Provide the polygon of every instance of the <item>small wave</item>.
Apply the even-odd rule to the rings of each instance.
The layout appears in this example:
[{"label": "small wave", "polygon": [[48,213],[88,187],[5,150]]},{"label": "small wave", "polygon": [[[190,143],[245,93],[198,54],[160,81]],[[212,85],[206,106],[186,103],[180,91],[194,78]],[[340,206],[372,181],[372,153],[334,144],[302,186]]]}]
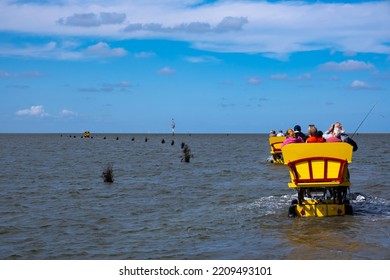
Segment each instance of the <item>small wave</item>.
[{"label": "small wave", "polygon": [[[390,201],[386,199],[377,197],[369,196],[362,193],[350,193],[348,197],[356,215],[381,216],[390,216]],[[256,211],[258,215],[265,216],[279,214],[283,211],[287,209],[288,205],[290,205],[292,199],[296,198],[298,196],[295,194],[284,194],[277,196],[273,195],[269,196],[261,197],[257,199],[251,203],[241,207],[241,209],[245,210]]]},{"label": "small wave", "polygon": [[364,194],[360,193],[350,193],[349,198],[354,210],[354,214],[358,215],[373,216],[371,215],[378,216],[390,216],[390,200],[373,196],[368,196]]},{"label": "small wave", "polygon": [[347,196],[347,198],[351,201],[358,202],[365,201],[367,196],[361,193],[349,193]]},{"label": "small wave", "polygon": [[294,196],[289,194],[285,194],[277,196],[273,195],[269,196],[261,197],[257,199],[256,200],[245,207],[242,207],[248,210],[257,211],[261,216],[265,216],[277,214],[286,209],[286,206],[288,206]]},{"label": "small wave", "polygon": [[22,230],[18,227],[12,226],[0,226],[0,235],[7,234],[14,234],[19,232]]}]

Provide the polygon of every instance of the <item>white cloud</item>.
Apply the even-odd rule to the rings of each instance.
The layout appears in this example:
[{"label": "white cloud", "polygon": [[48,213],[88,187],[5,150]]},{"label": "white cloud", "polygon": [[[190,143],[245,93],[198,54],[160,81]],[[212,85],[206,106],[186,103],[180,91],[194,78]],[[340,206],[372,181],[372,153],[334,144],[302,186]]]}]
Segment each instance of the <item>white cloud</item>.
[{"label": "white cloud", "polygon": [[64,25],[77,26],[90,27],[97,26],[101,25],[100,20],[99,20],[97,15],[93,13],[88,13],[84,14],[75,14],[71,16],[66,17],[65,19],[63,18],[59,19],[58,22],[59,24]]},{"label": "white cloud", "polygon": [[150,58],[156,56],[156,54],[154,52],[150,51],[141,51],[143,52],[135,53],[132,55],[136,58]]},{"label": "white cloud", "polygon": [[295,77],[290,77],[286,74],[274,74],[270,76],[270,79],[273,80],[286,80],[290,81],[311,80],[312,78],[311,74],[309,73],[305,73]]},{"label": "white cloud", "polygon": [[64,109],[58,114],[62,117],[77,117],[78,115],[78,113],[70,110]]},{"label": "white cloud", "polygon": [[344,72],[349,71],[368,70],[375,69],[374,65],[373,64],[355,60],[345,60],[347,61],[339,62],[340,63],[334,62],[328,62],[324,64],[320,65],[320,70],[325,71],[339,71]]},{"label": "white cloud", "polygon": [[131,23],[123,30],[126,32],[132,32],[143,31],[159,33],[195,33],[199,34],[204,33],[221,33],[233,31],[238,31],[242,30],[243,26],[248,22],[247,18],[243,17],[224,17],[214,28],[211,24],[206,22],[199,22],[199,21],[187,23],[180,23],[173,26],[165,26],[161,23],[152,22],[146,23]]},{"label": "white cloud", "polygon": [[161,75],[170,75],[175,73],[175,70],[174,70],[169,67],[164,67],[158,71],[158,74]]},{"label": "white cloud", "polygon": [[123,31],[130,33],[140,31],[144,31],[152,33],[187,33],[185,32],[192,33],[201,33],[210,32],[211,28],[209,24],[200,22],[182,23],[178,25],[174,26],[164,26],[160,23],[150,22],[152,23],[132,23],[127,26]]},{"label": "white cloud", "polygon": [[356,56],[356,52],[350,51],[348,50],[344,52],[343,54],[345,55],[343,56],[350,57]]},{"label": "white cloud", "polygon": [[374,89],[375,87],[363,81],[358,80],[354,80],[350,85],[350,88],[353,89]]},{"label": "white cloud", "polygon": [[57,43],[52,41],[50,42],[45,44],[37,45],[33,45],[29,44],[25,46],[20,46],[20,44],[16,46],[0,47],[0,55],[5,56],[22,56],[40,58],[49,57],[53,57],[53,54],[57,52]]},{"label": "white cloud", "polygon": [[16,112],[15,114],[19,116],[37,116],[39,117],[48,116],[49,114],[45,112],[44,108],[42,105],[38,105],[36,106],[31,106],[31,107],[27,109],[23,109]]},{"label": "white cloud", "polygon": [[185,57],[185,59],[187,62],[194,63],[217,63],[221,61],[221,60],[213,56],[188,56],[190,57]]},{"label": "white cloud", "polygon": [[122,81],[118,83],[109,83],[103,84],[98,87],[87,87],[79,88],[79,91],[84,92],[111,92],[116,91],[125,92],[129,92],[131,88],[131,84],[126,81]]},{"label": "white cloud", "polygon": [[234,17],[228,16],[230,17],[224,17],[222,21],[215,27],[215,31],[217,32],[221,32],[238,31],[242,30],[243,26],[248,23],[248,19],[245,17]]},{"label": "white cloud", "polygon": [[261,83],[261,79],[258,77],[251,77],[247,79],[247,82],[252,85],[259,85]]},{"label": "white cloud", "polygon": [[[388,25],[390,26],[388,1],[372,1],[357,3],[327,3],[316,1],[308,3],[303,1],[280,1],[275,2],[238,0],[234,1],[214,1],[208,4],[200,0],[130,1],[74,1],[70,0],[57,4],[44,4],[48,2],[18,4],[14,1],[0,1],[0,30],[8,32],[64,37],[87,37],[100,38],[101,41],[119,39],[166,39],[190,42],[194,47],[217,52],[235,52],[258,53],[278,59],[284,59],[291,53],[296,52],[329,49],[346,53],[377,53],[386,54],[390,53]],[[61,52],[64,58],[80,56],[80,52],[75,51]],[[11,48],[7,48],[7,55],[16,55]],[[22,54],[34,56],[34,52],[28,52],[26,48]],[[48,56],[59,54],[50,51]],[[0,54],[5,54],[5,50],[0,50]]]},{"label": "white cloud", "polygon": [[19,78],[17,77],[26,78],[38,78],[42,76],[44,75],[41,72],[37,71],[27,71],[19,73],[12,73],[0,70],[0,78]]},{"label": "white cloud", "polygon": [[300,75],[295,78],[297,80],[311,80],[311,78],[312,78],[310,73],[307,73]]},{"label": "white cloud", "polygon": [[65,17],[67,18],[62,18],[58,20],[58,24],[63,25],[71,26],[88,27],[96,27],[101,25],[112,24],[120,24],[124,22],[126,18],[126,14],[122,13],[113,13],[101,12],[100,14],[90,13],[77,13],[71,16]]},{"label": "white cloud", "polygon": [[85,53],[88,55],[100,57],[119,57],[124,56],[128,53],[125,49],[121,48],[111,48],[107,43],[103,42],[100,42],[94,45],[93,45],[86,48]]},{"label": "white cloud", "polygon": [[[0,55],[5,56],[13,56],[30,57],[47,59],[68,60],[72,60],[96,58],[121,57],[127,55],[127,51],[123,48],[112,48],[105,42],[98,42],[97,44],[85,47],[81,47],[77,44],[66,43],[61,45],[54,41],[41,45],[32,45],[20,46],[22,45],[0,48]],[[7,72],[0,72],[0,77],[6,77]],[[39,77],[40,73],[35,71],[35,77]],[[30,77],[33,77],[34,73],[30,71]],[[29,73],[25,73],[26,76]]]}]

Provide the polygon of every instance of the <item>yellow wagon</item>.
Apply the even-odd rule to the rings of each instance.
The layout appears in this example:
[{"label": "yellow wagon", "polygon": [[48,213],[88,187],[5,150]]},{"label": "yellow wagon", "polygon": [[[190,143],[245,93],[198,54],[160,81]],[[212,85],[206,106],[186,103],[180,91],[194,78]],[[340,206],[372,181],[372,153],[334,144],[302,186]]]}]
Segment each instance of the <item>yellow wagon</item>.
[{"label": "yellow wagon", "polygon": [[269,137],[270,153],[271,155],[269,159],[267,160],[273,163],[279,164],[283,164],[283,157],[281,147],[282,143],[285,141],[286,137],[282,136],[276,136],[272,137]]},{"label": "yellow wagon", "polygon": [[302,216],[309,217],[314,216],[318,217],[331,216],[341,216],[347,214],[352,214],[352,207],[349,203],[347,196],[350,186],[348,164],[352,162],[352,146],[346,143],[341,142],[339,143],[307,143],[291,144],[285,145],[282,149],[284,164],[288,166],[291,180],[288,184],[288,187],[297,190],[297,199],[293,199],[292,204],[289,210],[289,216]]}]

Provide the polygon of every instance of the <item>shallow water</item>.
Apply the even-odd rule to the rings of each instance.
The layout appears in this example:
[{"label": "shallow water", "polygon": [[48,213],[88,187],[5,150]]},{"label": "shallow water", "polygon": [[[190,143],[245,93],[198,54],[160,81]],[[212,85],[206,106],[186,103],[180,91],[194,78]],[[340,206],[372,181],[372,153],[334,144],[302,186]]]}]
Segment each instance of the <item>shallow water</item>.
[{"label": "shallow water", "polygon": [[[359,146],[350,168],[352,186],[351,192],[364,194],[366,200],[353,200],[354,216],[318,218],[288,218],[287,213],[291,198],[295,193],[286,186],[290,176],[286,167],[271,164],[266,161],[269,155],[268,139],[266,135],[207,134],[175,135],[175,144],[171,145],[171,135],[96,134],[92,139],[82,139],[81,135],[57,134],[0,134],[1,159],[0,190],[0,259],[236,259],[390,259],[390,178],[389,171],[390,161],[389,146],[390,134],[361,134],[354,137]],[[181,142],[188,144],[194,156],[189,163],[181,162]],[[110,162],[114,171],[114,183],[105,183],[100,175]],[[164,137],[167,143],[160,143]]]}]

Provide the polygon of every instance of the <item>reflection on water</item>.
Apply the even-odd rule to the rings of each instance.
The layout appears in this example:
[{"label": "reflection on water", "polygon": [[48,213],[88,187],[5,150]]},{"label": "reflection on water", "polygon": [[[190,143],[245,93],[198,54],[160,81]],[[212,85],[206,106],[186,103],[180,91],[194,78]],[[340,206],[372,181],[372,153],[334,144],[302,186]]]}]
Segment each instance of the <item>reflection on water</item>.
[{"label": "reflection on water", "polygon": [[354,241],[356,237],[356,232],[350,227],[354,224],[348,222],[349,217],[326,217],[324,218],[315,219],[309,218],[299,219],[295,219],[290,228],[286,229],[285,232],[287,238],[293,244],[291,253],[285,258],[290,259],[350,259],[351,254],[354,255],[351,251],[356,247],[360,246],[360,242]]}]

